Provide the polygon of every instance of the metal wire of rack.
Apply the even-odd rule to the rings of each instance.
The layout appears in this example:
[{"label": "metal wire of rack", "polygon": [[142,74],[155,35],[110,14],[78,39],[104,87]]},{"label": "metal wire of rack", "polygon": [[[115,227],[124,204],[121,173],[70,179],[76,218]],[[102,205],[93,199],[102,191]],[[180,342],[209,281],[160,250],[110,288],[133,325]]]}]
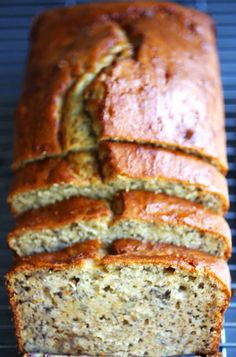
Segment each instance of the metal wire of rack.
[{"label": "metal wire of rack", "polygon": [[[0,230],[1,234],[0,247],[0,357],[10,357],[17,356],[17,352],[11,315],[4,286],[4,276],[12,260],[11,252],[6,247],[6,236],[13,223],[12,219],[6,204],[6,197],[11,179],[10,164],[11,164],[14,109],[20,92],[20,88],[24,71],[24,63],[28,45],[28,37],[30,25],[33,17],[43,10],[58,6],[82,3],[87,1],[59,0],[0,0],[0,130]],[[226,218],[231,226],[234,244],[232,257],[229,263],[232,277],[232,300],[229,308],[225,316],[224,328],[222,334],[221,350],[224,357],[236,357],[236,351],[236,0],[198,0],[194,1],[184,0],[176,2],[205,11],[212,15],[216,23],[218,38],[218,45],[221,63],[222,77],[225,99],[225,103],[227,138],[227,146],[230,169],[228,180],[230,191],[231,208]]]}]

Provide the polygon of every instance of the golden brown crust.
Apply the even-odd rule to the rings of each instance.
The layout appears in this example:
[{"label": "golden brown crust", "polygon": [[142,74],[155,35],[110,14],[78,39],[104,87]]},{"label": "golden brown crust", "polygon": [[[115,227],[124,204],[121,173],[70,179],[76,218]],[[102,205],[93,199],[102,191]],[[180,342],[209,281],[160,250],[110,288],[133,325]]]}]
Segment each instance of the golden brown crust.
[{"label": "golden brown crust", "polygon": [[[152,18],[142,18],[127,24],[128,38],[136,42],[136,48],[135,58],[119,61],[95,79],[94,84],[87,89],[88,104],[95,118],[95,124],[100,140],[112,140],[155,144],[170,148],[177,148],[203,157],[214,164],[225,174],[227,168],[224,126],[223,104],[214,34],[211,27],[189,22],[188,26],[179,20],[175,13],[161,14]],[[92,94],[97,91],[104,94],[95,96]]]},{"label": "golden brown crust", "polygon": [[183,199],[155,193],[142,191],[134,191],[126,192],[122,191],[114,197],[112,204],[114,208],[112,215],[109,205],[105,200],[96,200],[83,197],[75,197],[41,208],[32,210],[17,216],[15,228],[8,234],[8,243],[11,248],[11,239],[19,238],[23,234],[29,232],[34,232],[46,229],[57,229],[61,227],[81,221],[88,221],[95,220],[106,221],[108,230],[120,222],[125,221],[133,221],[157,224],[167,224],[171,226],[179,226],[188,227],[203,234],[209,234],[212,238],[224,240],[225,244],[224,258],[229,259],[231,252],[231,234],[229,226],[223,217],[216,214],[202,205]]},{"label": "golden brown crust", "polygon": [[86,221],[90,220],[103,219],[109,220],[111,217],[111,213],[109,206],[107,202],[103,200],[95,200],[84,197],[72,197],[70,199],[55,203],[55,204],[29,211],[17,217],[15,226],[14,230],[10,232],[8,239],[9,240],[14,237],[27,231],[35,231],[43,229],[51,229],[56,228],[81,220]]},{"label": "golden brown crust", "polygon": [[225,287],[228,296],[230,297],[231,293],[230,283],[231,281],[229,270],[227,263],[222,259],[217,258],[197,250],[190,249],[183,247],[178,247],[169,244],[144,242],[132,239],[121,239],[114,241],[112,247],[114,255],[109,255],[104,257],[103,262],[106,264],[117,263],[121,262],[125,259],[131,264],[135,262],[140,263],[149,262],[155,264],[175,265],[188,270],[195,271],[201,271],[202,269],[206,272],[220,280]]},{"label": "golden brown crust", "polygon": [[[105,22],[91,23],[89,27],[81,28],[81,22],[79,18],[73,15],[66,16],[68,10],[62,11],[55,11],[55,16],[50,12],[50,22],[48,22],[48,14],[42,15],[37,22],[39,25],[34,28],[32,35],[32,45],[24,89],[23,93],[16,112],[16,131],[15,146],[14,150],[15,156],[13,167],[16,168],[22,164],[22,161],[30,161],[48,156],[53,156],[61,154],[65,151],[64,144],[63,127],[64,123],[60,122],[63,108],[63,98],[76,79],[87,72],[93,72],[97,62],[101,58],[116,44],[121,42],[121,37],[116,24],[109,21]],[[44,56],[39,56],[40,53],[44,53]],[[58,16],[60,19],[60,25],[58,22]]]},{"label": "golden brown crust", "polygon": [[64,249],[57,252],[51,253],[40,253],[36,255],[22,258],[18,258],[12,268],[8,274],[12,274],[15,270],[19,270],[26,269],[32,270],[40,268],[50,268],[61,269],[64,267],[71,265],[80,265],[87,259],[99,259],[99,250],[101,247],[101,242],[97,240],[90,240],[85,242],[76,243],[72,246]]},{"label": "golden brown crust", "polygon": [[222,216],[213,213],[212,211],[200,204],[183,199],[169,196],[162,194],[155,194],[151,192],[139,191],[132,191],[128,192],[122,192],[118,194],[115,200],[115,205],[117,205],[117,212],[114,216],[112,224],[115,224],[121,220],[131,220],[156,223],[166,223],[172,225],[187,226],[200,231],[203,233],[208,233],[216,238],[220,238],[224,240],[226,245],[225,257],[226,259],[230,257],[232,244],[231,237],[231,232],[228,224]]},{"label": "golden brown crust", "polygon": [[52,254],[44,253],[38,254],[35,256],[20,259],[15,261],[15,263],[9,271],[6,276],[5,284],[8,294],[10,304],[13,314],[14,318],[15,332],[17,339],[17,343],[19,351],[23,353],[25,352],[23,345],[22,336],[21,330],[22,332],[21,321],[17,309],[17,305],[15,295],[14,297],[14,292],[11,287],[11,279],[14,279],[14,273],[26,270],[29,272],[39,269],[62,269],[69,265],[71,266],[75,265],[78,266],[83,265],[86,259],[92,259],[96,260],[99,259],[99,250],[101,246],[100,242],[96,240],[92,240],[85,242],[76,244],[59,252],[56,252]]},{"label": "golden brown crust", "polygon": [[14,213],[17,213],[12,203],[15,195],[35,190],[47,189],[56,184],[68,184],[80,187],[95,185],[99,188],[103,188],[121,178],[129,182],[130,179],[137,180],[161,180],[165,182],[177,183],[201,190],[207,194],[212,194],[216,196],[220,203],[219,213],[225,213],[229,206],[228,190],[225,177],[213,166],[193,156],[148,145],[142,145],[131,143],[102,142],[101,147],[101,166],[103,178],[100,175],[96,158],[93,154],[83,153],[71,154],[62,158],[53,158],[41,160],[37,162],[29,163],[15,173],[14,179],[9,196],[8,200]]},{"label": "golden brown crust", "polygon": [[23,346],[20,332],[21,330],[20,322],[17,317],[17,307],[10,281],[12,280],[16,272],[28,272],[42,269],[59,270],[82,265],[86,259],[90,258],[94,259],[96,264],[103,266],[118,264],[120,265],[139,264],[145,265],[148,264],[161,265],[167,268],[180,269],[194,275],[204,274],[218,283],[220,288],[225,294],[225,301],[221,310],[222,314],[219,316],[218,325],[211,351],[213,353],[217,351],[219,343],[222,320],[222,315],[227,307],[231,296],[230,285],[230,278],[228,266],[223,260],[201,253],[198,251],[169,245],[144,243],[129,239],[123,239],[116,241],[113,245],[113,255],[107,255],[103,258],[99,257],[99,251],[101,244],[97,241],[91,241],[83,243],[78,243],[71,247],[55,253],[49,253],[39,254],[35,256],[21,259],[15,264],[8,273],[6,279],[6,284],[10,300],[11,306],[15,316],[16,333],[18,338],[19,351],[23,352]]},{"label": "golden brown crust", "polygon": [[125,143],[103,142],[101,148],[104,162],[103,169],[103,173],[105,178],[105,182],[109,182],[118,177],[122,177],[138,179],[162,178],[169,181],[193,186],[207,192],[214,193],[222,203],[222,211],[226,212],[229,206],[228,189],[226,180],[224,176],[218,172],[216,168],[198,158],[175,151],[171,151],[160,148],[156,148],[149,145],[139,145],[132,143]]},{"label": "golden brown crust", "polygon": [[14,214],[18,214],[13,204],[13,200],[16,195],[34,190],[43,189],[47,189],[57,184],[64,185],[69,184],[73,186],[78,186],[82,187],[96,184],[101,186],[102,182],[97,169],[96,159],[93,154],[85,153],[81,152],[81,153],[70,154],[65,157],[50,158],[30,163],[15,172],[8,199],[11,209]]},{"label": "golden brown crust", "polygon": [[23,168],[16,172],[14,176],[10,194],[9,199],[11,199],[11,195],[42,187],[46,188],[50,186],[59,182],[64,183],[71,183],[75,181],[75,176],[72,166],[71,168],[69,157],[65,158],[51,158],[29,164],[24,166]]},{"label": "golden brown crust", "polygon": [[[228,306],[231,296],[231,286],[230,288],[231,279],[229,269],[227,263],[223,260],[201,252],[197,250],[188,249],[183,247],[178,247],[161,243],[153,244],[149,242],[142,242],[130,239],[122,239],[114,242],[113,245],[113,252],[119,255],[112,255],[106,256],[103,260],[103,264],[159,264],[168,268],[170,267],[175,269],[178,268],[196,275],[205,273],[210,278],[216,280],[220,285],[222,290],[226,294],[226,298],[222,307],[222,315]],[[212,353],[217,351],[219,345],[223,319],[221,314],[219,317],[218,324],[212,347]]]},{"label": "golden brown crust", "polygon": [[[211,160],[224,172],[227,168],[225,144],[224,124],[218,66],[215,48],[214,30],[212,21],[209,17],[194,10],[170,3],[146,2],[125,3],[106,3],[99,7],[94,4],[51,10],[39,16],[32,30],[32,41],[24,90],[16,113],[16,133],[14,167],[18,167],[25,162],[67,152],[64,142],[62,111],[64,98],[76,79],[89,72],[93,72],[97,62],[116,45],[124,41],[133,48],[133,58],[129,60],[131,64],[131,68],[125,64],[125,69],[143,83],[136,94],[128,73],[122,73],[122,79],[126,88],[133,87],[134,94],[123,95],[122,83],[116,83],[116,88],[110,88],[101,121],[103,131],[101,138],[118,138],[124,140],[133,140],[149,142],[170,146],[175,146],[204,156]],[[109,104],[112,112],[111,126],[104,125]],[[139,108],[141,104],[147,109],[135,112],[131,96],[135,96]],[[173,101],[175,91],[182,95],[178,103]],[[124,111],[130,106],[132,101],[132,111],[129,110],[128,122]],[[172,123],[168,128],[163,125],[163,119]],[[117,105],[121,116],[117,117]],[[117,128],[123,129],[121,133],[117,133]],[[125,118],[125,127],[123,123],[123,113]],[[150,84],[146,85],[145,77]],[[155,97],[159,102],[156,106]],[[149,82],[149,76],[154,83]],[[127,40],[123,38],[127,33]],[[127,102],[123,102],[124,97]]]},{"label": "golden brown crust", "polygon": [[219,280],[222,284],[229,297],[231,293],[230,286],[230,276],[227,263],[223,260],[201,252],[200,251],[161,243],[153,244],[149,242],[143,242],[132,239],[119,239],[114,242],[112,246],[113,254],[104,256],[99,258],[99,250],[102,244],[98,241],[92,240],[81,243],[77,243],[70,247],[57,252],[49,253],[42,253],[32,256],[19,259],[8,274],[8,279],[14,272],[26,269],[32,270],[40,268],[61,269],[71,266],[81,265],[83,261],[89,258],[95,259],[97,263],[106,265],[122,263],[129,264],[143,264],[148,263],[179,267],[191,271],[199,272],[205,271]]}]

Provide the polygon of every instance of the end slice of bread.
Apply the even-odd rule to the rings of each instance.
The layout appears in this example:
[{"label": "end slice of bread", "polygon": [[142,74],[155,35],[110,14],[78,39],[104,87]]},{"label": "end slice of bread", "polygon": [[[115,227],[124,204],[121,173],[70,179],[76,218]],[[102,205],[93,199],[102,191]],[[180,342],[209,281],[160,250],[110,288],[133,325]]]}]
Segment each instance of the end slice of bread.
[{"label": "end slice of bread", "polygon": [[49,206],[27,212],[17,217],[15,229],[8,235],[8,243],[11,249],[20,256],[26,256],[41,252],[52,252],[82,241],[99,237],[106,244],[110,244],[113,240],[124,237],[130,237],[145,241],[169,243],[203,251],[210,254],[228,259],[231,252],[231,236],[229,226],[222,216],[213,213],[205,207],[199,204],[175,197],[143,191],[131,191],[129,192],[122,192],[115,197],[111,205],[112,211],[105,200],[97,200],[81,197],[74,197]]},{"label": "end slice of bread", "polygon": [[169,356],[183,354],[216,354],[219,345],[223,314],[228,305],[230,297],[230,280],[228,266],[224,261],[197,251],[162,244],[152,245],[133,240],[119,240],[113,246],[113,255],[102,252],[99,243],[95,241],[77,244],[60,252],[41,254],[20,260],[6,276],[6,284],[14,317],[19,348],[21,352],[29,352],[40,351],[44,353],[78,355],[82,353],[92,355],[104,354],[118,356]]}]

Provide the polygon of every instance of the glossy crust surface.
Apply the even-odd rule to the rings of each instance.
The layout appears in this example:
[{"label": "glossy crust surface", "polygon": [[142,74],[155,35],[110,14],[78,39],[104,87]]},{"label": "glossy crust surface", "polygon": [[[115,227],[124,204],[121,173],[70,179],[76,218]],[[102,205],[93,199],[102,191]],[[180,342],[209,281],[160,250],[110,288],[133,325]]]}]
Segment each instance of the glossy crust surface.
[{"label": "glossy crust surface", "polygon": [[103,162],[103,173],[106,182],[111,181],[117,177],[124,177],[136,179],[140,178],[147,179],[158,177],[164,179],[168,177],[169,181],[195,186],[204,191],[208,191],[217,195],[222,203],[222,209],[225,213],[229,206],[228,189],[226,180],[224,176],[218,172],[216,168],[198,158],[175,151],[171,151],[160,148],[156,148],[149,145],[140,145],[132,143],[126,143],[104,142],[101,147]]},{"label": "glossy crust surface", "polygon": [[122,192],[118,194],[115,200],[115,204],[117,207],[116,215],[115,213],[112,224],[114,224],[118,221],[123,220],[132,220],[156,223],[162,222],[173,225],[187,226],[215,236],[223,238],[225,240],[227,248],[225,254],[226,259],[230,256],[232,243],[231,238],[231,232],[228,224],[222,216],[215,214],[212,211],[200,204],[183,199],[162,194],[155,194],[151,192],[137,191],[131,191],[129,192]]},{"label": "glossy crust surface", "polygon": [[179,267],[192,272],[194,271],[199,273],[204,272],[219,280],[230,298],[231,293],[230,286],[230,278],[229,269],[227,263],[223,260],[201,252],[197,250],[193,250],[182,247],[177,247],[172,245],[159,243],[155,244],[148,242],[143,242],[132,239],[119,239],[114,242],[112,246],[112,254],[108,254],[102,257],[100,250],[102,247],[101,241],[93,240],[81,243],[77,243],[70,247],[54,253],[41,253],[34,256],[26,257],[19,259],[11,269],[7,276],[8,280],[14,272],[27,269],[32,270],[41,268],[58,269],[67,269],[71,266],[80,266],[84,260],[91,258],[96,260],[97,264],[107,265],[110,264],[143,264],[148,263]]},{"label": "glossy crust surface", "polygon": [[[222,97],[215,43],[214,24],[208,16],[191,9],[173,4],[146,1],[130,3],[106,3],[99,7],[95,4],[77,6],[51,10],[39,16],[34,25],[31,36],[31,49],[28,61],[25,83],[16,114],[16,130],[14,168],[19,167],[23,163],[36,159],[68,152],[68,148],[65,143],[65,124],[63,120],[63,110],[66,96],[77,79],[88,73],[98,73],[96,66],[105,56],[113,51],[115,46],[122,46],[127,49],[126,59],[119,58],[119,52],[115,56],[114,61],[108,66],[106,78],[98,77],[98,81],[104,89],[105,95],[99,110],[95,125],[99,127],[98,140],[110,139],[143,142],[179,148],[204,157],[209,160],[225,173],[227,168]],[[98,107],[96,99],[93,104],[96,113]]]},{"label": "glossy crust surface", "polygon": [[16,269],[22,269],[29,268],[29,270],[33,270],[39,268],[64,268],[70,265],[81,265],[86,259],[90,259],[100,260],[100,253],[99,251],[102,246],[100,241],[96,240],[90,240],[88,241],[74,244],[73,246],[66,248],[57,252],[51,253],[41,253],[33,256],[25,257],[16,260],[12,270],[10,270],[10,274]]},{"label": "glossy crust surface", "polygon": [[[183,15],[172,11],[165,13],[161,12],[150,18],[143,17],[137,20],[127,24],[128,37],[136,46],[133,58],[120,61],[99,75],[89,89],[88,102],[95,116],[97,133],[101,140],[111,140],[145,143],[150,143],[167,147],[175,147],[205,157],[224,172],[226,168],[223,109],[218,63],[215,46],[215,36],[209,23],[184,19]],[[93,92],[99,92],[94,99]]]},{"label": "glossy crust surface", "polygon": [[65,183],[72,182],[76,181],[76,176],[70,161],[70,157],[63,158],[59,157],[60,158],[52,158],[43,160],[36,162],[30,163],[26,165],[21,169],[16,172],[13,178],[13,181],[9,198],[16,193],[25,192],[29,190],[43,187],[45,188],[57,183],[61,182]]},{"label": "glossy crust surface", "polygon": [[171,266],[175,265],[190,271],[203,271],[208,274],[217,278],[222,282],[229,297],[230,297],[231,293],[230,283],[231,281],[229,270],[227,263],[222,259],[217,258],[202,252],[182,247],[176,247],[172,245],[159,243],[155,244],[148,242],[143,242],[132,239],[119,239],[113,243],[112,247],[114,255],[108,255],[103,258],[103,262],[106,264],[110,264],[113,262],[117,262],[117,263],[126,259],[131,264],[135,262],[143,263],[146,261],[151,262],[154,264],[162,264]]}]

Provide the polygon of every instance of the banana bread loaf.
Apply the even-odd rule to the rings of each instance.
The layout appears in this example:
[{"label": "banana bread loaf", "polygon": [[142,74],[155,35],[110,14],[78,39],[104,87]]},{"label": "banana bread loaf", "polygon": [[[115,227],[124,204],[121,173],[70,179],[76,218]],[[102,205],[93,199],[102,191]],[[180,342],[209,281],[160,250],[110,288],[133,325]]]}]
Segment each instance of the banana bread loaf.
[{"label": "banana bread loaf", "polygon": [[213,213],[199,204],[182,199],[154,193],[141,191],[121,192],[111,204],[112,211],[104,200],[94,200],[82,197],[74,197],[49,206],[27,212],[17,217],[15,229],[8,235],[8,243],[11,249],[20,256],[30,255],[41,252],[52,252],[69,246],[76,242],[99,237],[106,245],[118,238],[128,237],[155,242],[169,243],[203,251],[210,254],[228,259],[231,252],[231,236],[229,227],[223,217]]},{"label": "banana bread loaf", "polygon": [[228,190],[225,177],[213,166],[198,158],[181,153],[160,148],[156,148],[146,145],[140,145],[129,143],[104,142],[101,146],[99,159],[95,153],[89,152],[72,153],[62,158],[51,158],[28,164],[16,172],[12,188],[9,197],[9,201],[12,210],[16,215],[30,209],[48,205],[72,196],[86,196],[92,198],[111,198],[117,191],[137,189],[164,193],[202,203],[221,215],[228,210]]},{"label": "banana bread loaf", "polygon": [[130,3],[106,3],[99,7],[95,4],[77,6],[47,11],[39,16],[33,27],[31,38],[31,46],[24,89],[17,109],[14,169],[29,161],[67,153],[73,150],[87,150],[97,147],[97,143],[103,140],[129,141],[140,143],[151,143],[155,145],[182,150],[201,157],[214,165],[225,174],[227,170],[222,93],[221,88],[213,22],[208,16],[191,9],[170,3],[146,2]]},{"label": "banana bread loaf", "polygon": [[17,217],[16,227],[8,236],[9,247],[19,256],[6,277],[6,284],[13,313],[19,350],[29,356],[38,352],[41,357],[45,354],[106,356],[124,357],[137,356],[156,357],[189,354],[217,356],[224,312],[230,300],[230,275],[226,262],[231,252],[231,239],[229,227],[222,216],[229,207],[228,190],[225,177],[227,166],[222,95],[216,46],[214,24],[206,14],[174,4],[144,1],[146,2],[91,4],[54,9],[41,14],[34,23],[31,36],[31,45],[24,86],[17,110],[13,168],[15,177],[8,201],[12,211]]},{"label": "banana bread loaf", "polygon": [[113,253],[109,255],[100,250],[99,241],[92,241],[77,244],[60,252],[41,254],[20,260],[7,274],[6,283],[14,316],[19,348],[21,352],[30,352],[39,351],[48,353],[77,355],[83,353],[93,355],[108,354],[120,356],[167,356],[192,353],[201,354],[212,354],[218,351],[223,314],[230,300],[230,279],[228,267],[224,261],[197,251],[162,244],[152,245],[133,240],[119,240],[113,246]]}]

